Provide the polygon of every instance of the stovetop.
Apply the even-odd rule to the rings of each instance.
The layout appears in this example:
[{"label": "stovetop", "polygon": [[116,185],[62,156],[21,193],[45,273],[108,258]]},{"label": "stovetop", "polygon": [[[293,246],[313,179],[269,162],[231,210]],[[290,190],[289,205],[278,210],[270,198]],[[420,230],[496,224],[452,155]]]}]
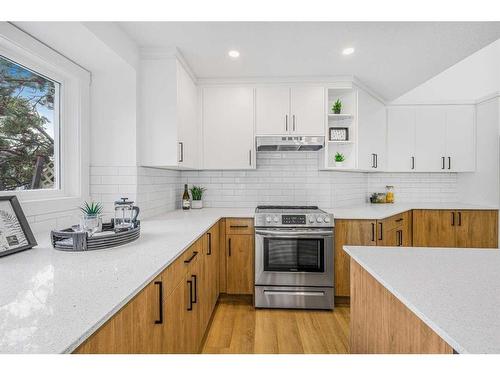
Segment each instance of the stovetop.
[{"label": "stovetop", "polygon": [[315,206],[298,206],[262,205],[256,207],[255,222],[255,226],[260,227],[333,227],[333,215],[329,214]]}]

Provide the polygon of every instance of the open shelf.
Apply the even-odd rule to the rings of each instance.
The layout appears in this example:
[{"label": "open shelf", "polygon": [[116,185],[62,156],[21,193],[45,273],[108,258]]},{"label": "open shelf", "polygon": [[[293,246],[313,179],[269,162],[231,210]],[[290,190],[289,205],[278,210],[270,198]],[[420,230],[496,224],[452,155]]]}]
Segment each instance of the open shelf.
[{"label": "open shelf", "polygon": [[342,120],[351,119],[353,116],[350,114],[335,114],[329,113],[328,116],[329,118],[338,120]]}]

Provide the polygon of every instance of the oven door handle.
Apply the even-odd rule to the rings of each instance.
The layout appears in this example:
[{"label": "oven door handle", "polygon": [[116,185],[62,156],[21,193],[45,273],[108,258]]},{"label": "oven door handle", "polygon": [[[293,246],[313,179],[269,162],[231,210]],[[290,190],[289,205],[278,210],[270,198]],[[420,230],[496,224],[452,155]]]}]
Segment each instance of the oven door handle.
[{"label": "oven door handle", "polygon": [[294,236],[331,236],[333,235],[333,231],[323,231],[319,230],[309,231],[285,231],[263,230],[256,230],[255,234],[260,235],[269,236],[273,237]]}]

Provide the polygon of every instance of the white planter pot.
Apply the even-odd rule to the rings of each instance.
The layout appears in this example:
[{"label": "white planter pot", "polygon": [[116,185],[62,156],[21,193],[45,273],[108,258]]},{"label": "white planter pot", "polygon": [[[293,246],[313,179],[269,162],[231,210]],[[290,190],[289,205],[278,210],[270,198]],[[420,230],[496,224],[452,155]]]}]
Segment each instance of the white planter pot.
[{"label": "white planter pot", "polygon": [[344,166],[344,162],[335,162],[335,166],[338,167],[343,167]]},{"label": "white planter pot", "polygon": [[201,200],[192,200],[192,209],[199,209],[203,208],[203,201]]}]

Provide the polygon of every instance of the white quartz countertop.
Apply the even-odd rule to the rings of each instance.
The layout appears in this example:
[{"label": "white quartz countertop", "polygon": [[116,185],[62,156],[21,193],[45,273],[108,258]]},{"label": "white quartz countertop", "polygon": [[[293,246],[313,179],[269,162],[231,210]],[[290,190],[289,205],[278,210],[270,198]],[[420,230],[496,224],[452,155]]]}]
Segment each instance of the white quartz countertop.
[{"label": "white quartz countertop", "polygon": [[325,211],[333,214],[335,219],[358,219],[377,220],[382,219],[413,209],[432,209],[467,210],[495,210],[499,207],[478,205],[457,202],[447,203],[433,203],[405,203],[383,204],[366,204],[358,206],[331,208],[324,209]]},{"label": "white quartz countertop", "polygon": [[344,246],[344,250],[359,264],[459,353],[500,353],[500,251],[496,249],[415,248],[367,247]]},{"label": "white quartz countertop", "polygon": [[65,252],[56,250],[51,247],[48,233],[36,236],[40,245],[33,249],[0,258],[0,353],[60,353],[71,352],[180,255],[192,243],[222,217],[253,217],[255,209],[206,208],[187,212],[179,210],[141,222],[141,238],[131,244],[110,249],[85,252]]}]

